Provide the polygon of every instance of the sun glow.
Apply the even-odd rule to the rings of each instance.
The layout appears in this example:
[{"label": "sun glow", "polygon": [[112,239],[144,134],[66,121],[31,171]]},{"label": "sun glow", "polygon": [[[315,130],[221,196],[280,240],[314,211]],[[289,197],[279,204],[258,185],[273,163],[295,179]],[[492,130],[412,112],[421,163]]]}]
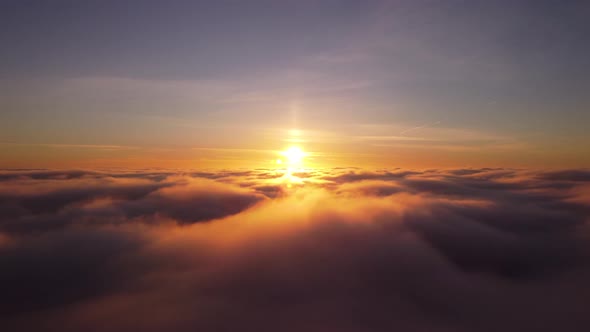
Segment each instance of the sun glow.
[{"label": "sun glow", "polygon": [[306,155],[304,151],[300,148],[296,146],[292,146],[280,154],[286,158],[286,163],[290,166],[295,166],[303,164],[303,160]]},{"label": "sun glow", "polygon": [[282,183],[288,188],[292,188],[294,185],[299,186],[303,185],[303,179],[296,175],[297,174],[304,171],[303,167],[303,163],[304,159],[307,155],[300,147],[296,146],[291,146],[283,151],[279,152],[281,157],[276,160],[276,165],[283,165],[282,173],[284,172],[283,176],[278,180]]}]

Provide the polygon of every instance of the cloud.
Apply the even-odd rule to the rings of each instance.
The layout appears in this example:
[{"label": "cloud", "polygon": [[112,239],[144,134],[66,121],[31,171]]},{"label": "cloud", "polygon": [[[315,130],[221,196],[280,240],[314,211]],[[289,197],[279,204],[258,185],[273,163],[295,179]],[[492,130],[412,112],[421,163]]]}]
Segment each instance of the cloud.
[{"label": "cloud", "polygon": [[[13,232],[28,233],[60,228],[73,224],[102,223],[126,223],[136,219],[158,222],[162,220],[189,223],[215,219],[237,213],[265,199],[263,195],[253,191],[203,178],[154,173],[129,174],[125,173],[110,174],[95,172],[69,171],[60,173],[37,173],[21,172],[5,176],[0,194],[0,228]],[[202,172],[201,176],[212,176]]]},{"label": "cloud", "polygon": [[579,181],[581,182],[586,181],[590,181],[590,170],[561,170],[557,171],[548,172],[541,174],[540,173],[540,177],[547,180],[554,180],[575,181]]},{"label": "cloud", "polygon": [[586,331],[590,326],[587,309],[590,248],[588,236],[590,217],[586,183],[579,180],[580,170],[555,172],[503,169],[361,171],[344,169],[310,171],[294,183],[270,170],[210,172],[132,171],[6,171],[0,174],[2,219],[0,225],[0,322],[10,330],[88,331],[197,331],[327,331],[501,331]]}]

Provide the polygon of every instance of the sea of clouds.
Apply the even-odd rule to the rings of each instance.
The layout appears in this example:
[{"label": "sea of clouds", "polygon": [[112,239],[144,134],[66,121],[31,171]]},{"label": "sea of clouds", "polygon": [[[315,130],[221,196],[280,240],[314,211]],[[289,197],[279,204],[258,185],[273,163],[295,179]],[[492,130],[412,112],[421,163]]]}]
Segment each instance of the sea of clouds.
[{"label": "sea of clouds", "polygon": [[539,171],[506,169],[394,170],[329,169],[304,171],[288,175],[276,170],[198,172],[171,170],[12,170],[0,171],[0,331],[279,331],[283,332],[442,331],[590,331],[590,170]]}]

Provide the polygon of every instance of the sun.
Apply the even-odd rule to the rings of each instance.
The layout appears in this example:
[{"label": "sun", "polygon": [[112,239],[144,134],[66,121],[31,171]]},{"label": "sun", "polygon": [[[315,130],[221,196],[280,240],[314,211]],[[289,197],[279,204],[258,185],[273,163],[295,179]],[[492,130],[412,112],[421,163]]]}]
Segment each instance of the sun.
[{"label": "sun", "polygon": [[306,154],[305,153],[302,149],[296,146],[291,146],[293,147],[290,147],[286,150],[280,153],[286,158],[286,160],[287,164],[292,165],[297,165],[302,164],[304,158]]}]

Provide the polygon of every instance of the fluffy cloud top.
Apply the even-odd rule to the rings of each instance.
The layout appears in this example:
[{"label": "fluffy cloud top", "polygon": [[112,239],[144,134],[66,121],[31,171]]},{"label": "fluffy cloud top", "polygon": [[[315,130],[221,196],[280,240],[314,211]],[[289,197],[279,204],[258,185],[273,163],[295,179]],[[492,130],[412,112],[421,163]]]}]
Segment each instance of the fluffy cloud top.
[{"label": "fluffy cloud top", "polygon": [[588,331],[590,324],[587,308],[590,291],[587,281],[590,276],[590,173],[587,169],[545,172],[504,169],[475,169],[412,171],[400,169],[376,172],[338,169],[304,172],[293,178],[268,170],[228,172],[118,171],[0,171],[0,325],[11,331],[347,331]]}]

